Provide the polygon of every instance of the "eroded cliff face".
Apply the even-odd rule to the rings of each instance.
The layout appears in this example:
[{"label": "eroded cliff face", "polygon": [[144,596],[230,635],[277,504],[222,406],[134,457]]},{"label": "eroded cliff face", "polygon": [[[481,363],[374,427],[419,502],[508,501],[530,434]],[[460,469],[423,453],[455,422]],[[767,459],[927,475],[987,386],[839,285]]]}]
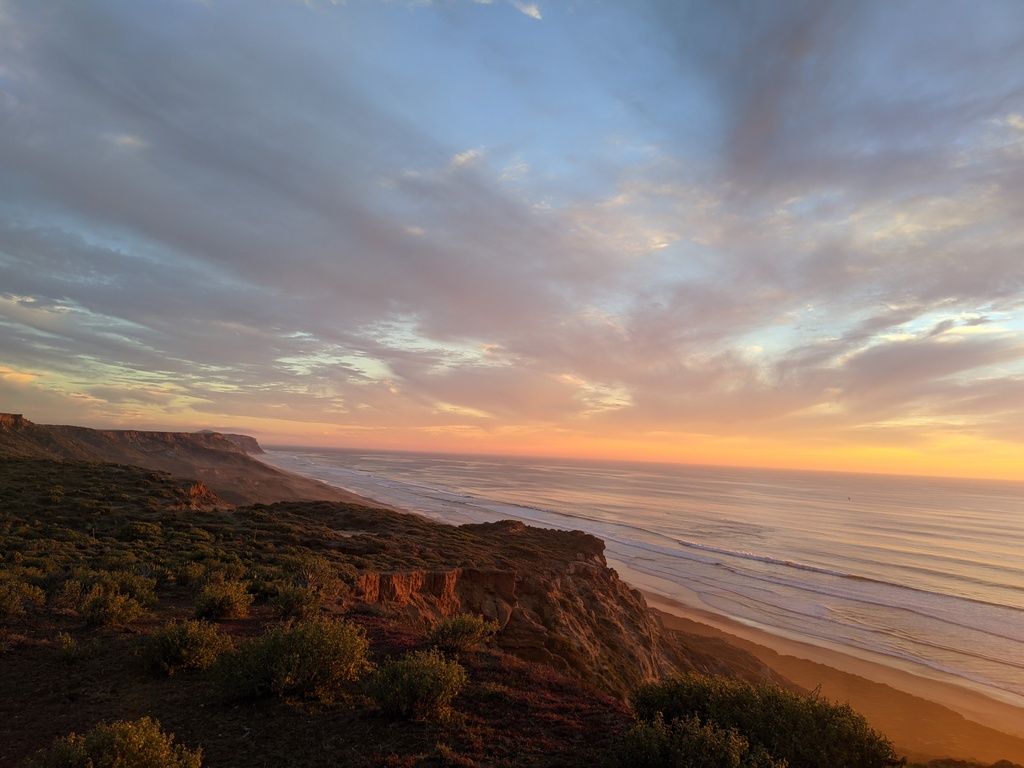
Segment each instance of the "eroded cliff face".
[{"label": "eroded cliff face", "polygon": [[[583,532],[533,528],[511,521],[454,527],[380,508],[359,497],[276,470],[247,456],[248,443],[220,433],[184,433],[94,430],[78,427],[36,425],[15,414],[0,415],[0,457],[54,458],[131,464],[196,480],[190,493],[192,507],[198,510],[225,501],[237,504],[295,499],[260,512],[315,523],[309,530],[310,542],[327,533],[321,545],[359,558],[363,572],[356,585],[356,597],[425,627],[440,617],[468,611],[497,621],[501,629],[496,638],[499,647],[522,658],[548,664],[623,696],[641,682],[681,671],[713,672],[752,679],[772,679],[770,671],[750,655],[725,657],[701,638],[685,637],[666,631],[639,593],[629,588],[605,562],[603,541]],[[310,503],[311,498],[349,502],[345,504]],[[403,563],[417,563],[423,567],[403,568]]]},{"label": "eroded cliff face", "polygon": [[[720,658],[708,656],[676,634],[666,631],[640,593],[627,586],[605,562],[601,540],[579,532],[544,531],[509,522],[489,525],[493,546],[515,551],[516,538],[529,542],[548,535],[561,538],[561,547],[548,550],[543,557],[525,558],[520,567],[504,569],[454,568],[450,570],[364,573],[356,583],[356,597],[367,603],[382,605],[405,619],[426,627],[439,617],[469,612],[497,621],[500,628],[495,641],[500,648],[525,659],[545,663],[623,696],[642,682],[682,671],[719,672],[755,680],[772,679],[769,669],[752,657],[725,662]],[[479,529],[489,526],[464,526]]]}]

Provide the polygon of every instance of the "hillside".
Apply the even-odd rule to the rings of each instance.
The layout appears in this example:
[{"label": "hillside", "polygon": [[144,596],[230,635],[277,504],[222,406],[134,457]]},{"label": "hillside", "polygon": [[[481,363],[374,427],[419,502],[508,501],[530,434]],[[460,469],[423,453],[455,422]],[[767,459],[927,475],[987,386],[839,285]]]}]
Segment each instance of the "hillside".
[{"label": "hillside", "polygon": [[[453,527],[362,502],[276,500],[266,478],[245,442],[215,433],[104,432],[71,427],[42,427],[10,415],[0,422],[0,675],[0,765],[12,765],[70,731],[83,732],[101,721],[155,717],[186,745],[202,745],[206,765],[321,765],[338,761],[357,766],[597,765],[634,721],[625,699],[640,683],[687,671],[793,687],[750,653],[718,639],[666,629],[638,592],[629,588],[605,562],[603,542],[585,533],[538,529],[510,522]],[[368,638],[370,659],[377,667],[432,646],[431,629],[467,613],[493,622],[491,640],[457,656],[468,677],[447,718],[414,721],[386,718],[360,688],[329,704],[294,695],[229,702],[217,675],[190,670],[159,678],[144,663],[151,643],[169,622],[203,614],[211,594],[228,595],[245,605],[235,613],[209,616],[215,630],[238,648],[283,626],[282,618],[318,617],[356,627]],[[180,476],[131,464],[131,457],[151,463],[166,461],[205,470]],[[248,487],[214,468],[253,466],[259,482]],[[228,504],[222,490],[240,495],[247,487],[258,489],[264,502]]]},{"label": "hillside", "polygon": [[76,426],[35,424],[18,414],[2,413],[0,417],[0,458],[46,458],[50,459],[105,462],[137,466],[203,480],[226,502],[233,504],[266,503],[281,500],[329,500],[367,503],[366,499],[340,489],[281,471],[251,457],[264,452],[252,437],[207,431],[192,433],[121,430],[97,430]]}]

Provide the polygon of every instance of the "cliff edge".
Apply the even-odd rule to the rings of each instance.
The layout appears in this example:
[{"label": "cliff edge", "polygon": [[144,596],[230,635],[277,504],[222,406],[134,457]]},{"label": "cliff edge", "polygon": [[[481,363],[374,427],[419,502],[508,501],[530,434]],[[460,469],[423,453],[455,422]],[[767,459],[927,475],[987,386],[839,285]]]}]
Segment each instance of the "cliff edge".
[{"label": "cliff edge", "polygon": [[252,456],[265,453],[255,439],[245,435],[226,434],[206,430],[194,433],[129,430],[97,430],[79,426],[35,424],[20,414],[2,413],[0,417],[0,458],[40,458],[61,460],[103,462],[136,466],[202,480],[223,500],[232,504],[271,503],[282,500],[332,500],[380,506],[371,501],[341,489],[284,472],[261,462]]}]

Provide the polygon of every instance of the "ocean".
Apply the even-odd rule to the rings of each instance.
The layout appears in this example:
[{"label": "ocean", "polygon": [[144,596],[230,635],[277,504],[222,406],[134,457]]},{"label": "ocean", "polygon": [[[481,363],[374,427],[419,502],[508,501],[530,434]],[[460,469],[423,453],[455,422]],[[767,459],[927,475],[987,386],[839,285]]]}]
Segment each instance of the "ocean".
[{"label": "ocean", "polygon": [[954,682],[1003,702],[1024,708],[1024,484],[994,481],[640,463],[301,448],[280,448],[267,453],[268,463],[452,525],[512,518],[541,527],[585,530],[605,540],[609,559],[634,586],[774,634],[857,655],[924,676]]}]

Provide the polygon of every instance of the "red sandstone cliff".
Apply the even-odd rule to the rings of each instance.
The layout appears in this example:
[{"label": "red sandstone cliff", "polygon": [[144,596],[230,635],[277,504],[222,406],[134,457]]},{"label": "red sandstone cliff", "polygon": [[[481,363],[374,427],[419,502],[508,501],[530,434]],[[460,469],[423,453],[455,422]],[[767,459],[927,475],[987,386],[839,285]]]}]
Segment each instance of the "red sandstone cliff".
[{"label": "red sandstone cliff", "polygon": [[[708,644],[703,639],[667,631],[648,607],[641,594],[627,586],[605,562],[603,541],[587,534],[531,528],[517,522],[506,521],[492,524],[461,526],[464,530],[487,540],[497,551],[522,551],[505,569],[453,568],[449,570],[362,573],[356,584],[356,596],[367,603],[379,604],[413,622],[426,625],[438,617],[470,612],[498,622],[497,646],[524,659],[546,663],[622,695],[641,682],[681,671],[722,673],[751,680],[780,680],[763,664],[751,655],[729,648],[725,656],[720,648],[713,654],[701,649]],[[543,548],[532,546],[539,539],[546,539]]]}]

